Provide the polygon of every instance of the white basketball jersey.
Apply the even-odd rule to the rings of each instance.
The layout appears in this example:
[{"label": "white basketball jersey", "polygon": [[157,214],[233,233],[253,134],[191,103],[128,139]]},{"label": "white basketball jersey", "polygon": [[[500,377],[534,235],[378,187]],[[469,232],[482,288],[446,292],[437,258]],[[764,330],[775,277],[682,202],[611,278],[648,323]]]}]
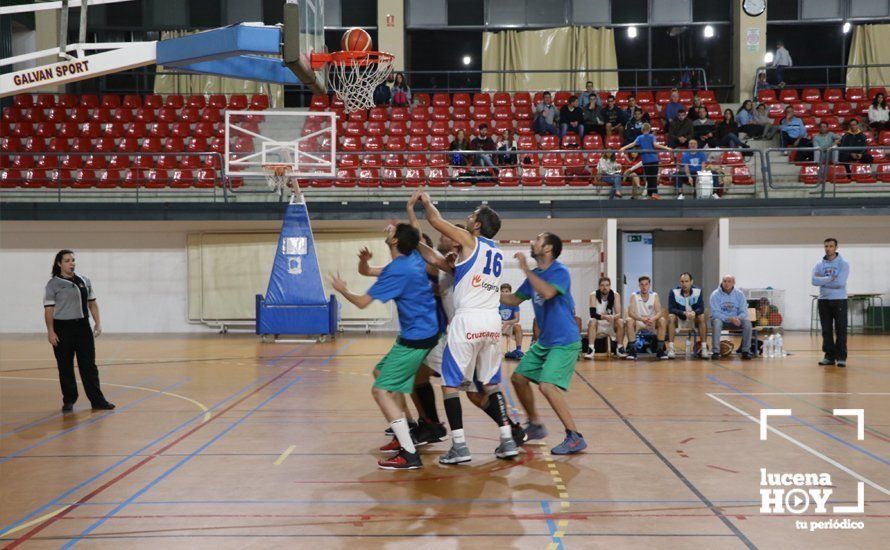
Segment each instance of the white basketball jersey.
[{"label": "white basketball jersey", "polygon": [[440,297],[448,322],[453,318],[455,310],[454,301],[454,290],[453,288],[454,278],[453,274],[443,270],[439,270],[438,277],[438,282]]},{"label": "white basketball jersey", "polygon": [[503,268],[503,254],[494,241],[481,237],[477,237],[475,250],[469,258],[455,265],[454,278],[453,302],[455,311],[460,312],[466,310],[490,310],[497,313],[500,303],[500,281]]},{"label": "white basketball jersey", "polygon": [[657,293],[653,291],[649,292],[647,301],[643,301],[640,292],[638,290],[632,294],[635,296],[635,312],[638,317],[653,317],[656,315],[655,306],[659,299]]}]

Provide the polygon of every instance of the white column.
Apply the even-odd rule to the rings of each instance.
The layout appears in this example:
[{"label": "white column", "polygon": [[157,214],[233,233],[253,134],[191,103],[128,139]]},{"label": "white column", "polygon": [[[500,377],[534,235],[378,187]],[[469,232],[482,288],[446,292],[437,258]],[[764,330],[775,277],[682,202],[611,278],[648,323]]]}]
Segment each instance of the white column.
[{"label": "white column", "polygon": [[393,66],[396,71],[405,71],[405,11],[404,6],[405,0],[378,0],[377,40],[376,49],[393,54],[395,58]]}]

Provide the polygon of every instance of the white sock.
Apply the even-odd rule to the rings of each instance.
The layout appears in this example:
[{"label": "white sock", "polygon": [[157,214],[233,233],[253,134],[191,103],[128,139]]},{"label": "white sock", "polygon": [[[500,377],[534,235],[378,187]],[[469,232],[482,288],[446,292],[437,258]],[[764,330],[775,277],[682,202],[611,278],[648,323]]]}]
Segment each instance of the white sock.
[{"label": "white sock", "polygon": [[672,341],[668,343],[668,349],[673,350],[674,350],[674,342]]},{"label": "white sock", "polygon": [[500,438],[501,440],[512,439],[512,429],[510,425],[506,426],[499,426]]},{"label": "white sock", "polygon": [[405,418],[400,418],[390,423],[394,434],[405,451],[413,454],[417,452],[411,437],[409,427]]},{"label": "white sock", "polygon": [[466,443],[464,431],[463,429],[458,429],[456,430],[452,430],[451,434],[453,443],[458,444],[464,444]]}]

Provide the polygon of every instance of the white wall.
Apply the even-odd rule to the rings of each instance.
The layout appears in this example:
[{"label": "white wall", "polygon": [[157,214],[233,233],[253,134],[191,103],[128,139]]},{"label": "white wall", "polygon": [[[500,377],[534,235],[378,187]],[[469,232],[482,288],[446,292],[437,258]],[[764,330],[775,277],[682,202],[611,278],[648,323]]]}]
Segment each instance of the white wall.
[{"label": "white wall", "polygon": [[890,279],[886,276],[890,264],[890,217],[819,217],[815,218],[777,218],[731,219],[727,270],[736,276],[738,286],[744,288],[758,288],[771,287],[785,290],[784,325],[786,329],[799,330],[809,329],[811,300],[811,294],[818,294],[818,289],[810,284],[812,268],[824,256],[823,239],[830,237],[838,238],[840,254],[850,263],[851,271],[847,287],[849,292],[878,292],[883,294],[885,302],[890,306]]}]

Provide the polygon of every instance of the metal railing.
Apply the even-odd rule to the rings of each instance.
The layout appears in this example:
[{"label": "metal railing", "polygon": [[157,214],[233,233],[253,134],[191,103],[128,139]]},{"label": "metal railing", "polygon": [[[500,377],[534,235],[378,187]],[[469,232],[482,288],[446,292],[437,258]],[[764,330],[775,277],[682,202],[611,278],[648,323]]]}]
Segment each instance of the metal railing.
[{"label": "metal railing", "polygon": [[[872,86],[890,86],[890,82],[887,82],[880,78],[874,77],[874,72],[870,73],[868,69],[890,67],[890,64],[846,64],[842,65],[810,65],[783,67],[784,73],[802,77],[793,79],[798,82],[802,80],[806,83],[789,82],[786,77],[785,82],[785,87],[799,89],[810,87],[835,88],[843,88],[847,87],[846,78],[848,69],[860,68],[865,70],[865,83],[863,87],[867,89]],[[776,68],[772,65],[758,67],[755,71],[755,86],[752,90],[752,99],[757,97],[756,85],[757,75],[762,72],[766,72],[768,80],[770,75],[774,75]],[[814,76],[824,71],[824,80]],[[779,82],[771,82],[772,87]]]},{"label": "metal railing", "polygon": [[[0,156],[0,169],[4,176],[0,184],[0,192],[8,196],[14,194],[17,199],[36,199],[63,202],[67,200],[77,201],[87,197],[91,199],[114,200],[124,199],[139,202],[160,198],[168,201],[172,198],[207,200],[228,202],[232,193],[230,183],[223,170],[223,156],[216,152],[126,152],[120,151],[98,152],[67,152],[1,151]],[[195,166],[184,165],[178,160],[176,166],[157,165],[159,157],[194,157],[199,159]],[[78,157],[83,160],[101,158],[104,162],[88,164],[64,162],[71,157]],[[12,161],[14,157],[34,158],[35,162],[19,167]],[[40,164],[37,159],[56,158],[54,162]],[[118,166],[114,161],[123,156],[127,161]],[[149,158],[151,162],[139,163],[143,158]],[[208,177],[198,178],[201,171]],[[108,177],[114,171],[114,177]]]},{"label": "metal railing", "polygon": [[474,91],[505,92],[530,91],[526,88],[514,90],[502,89],[482,89],[482,80],[485,75],[584,75],[585,80],[591,76],[606,73],[615,73],[619,76],[633,74],[633,86],[621,85],[620,89],[632,88],[635,92],[641,89],[669,89],[680,86],[681,79],[664,84],[653,84],[652,73],[662,73],[679,76],[685,73],[692,73],[691,88],[708,89],[708,80],[706,70],[700,67],[673,67],[669,68],[643,68],[555,69],[533,70],[481,70],[477,69],[457,70],[426,70],[398,71],[405,75],[412,92],[470,92]]},{"label": "metal railing", "polygon": [[[771,147],[766,150],[765,191],[769,189],[777,191],[802,190],[825,197],[828,192],[833,198],[841,194],[877,194],[890,193],[890,186],[874,185],[883,183],[877,173],[877,166],[885,163],[861,163],[853,159],[839,160],[840,154],[845,151],[858,153],[879,151],[884,155],[890,155],[890,146],[875,145],[865,147],[834,147],[827,149],[821,149],[817,147]],[[857,187],[856,175],[852,167],[858,165],[868,166],[869,175],[874,181],[866,183],[866,188]],[[785,169],[776,167],[773,159],[780,155],[789,159]],[[842,167],[844,177],[837,180],[831,167]]]}]

